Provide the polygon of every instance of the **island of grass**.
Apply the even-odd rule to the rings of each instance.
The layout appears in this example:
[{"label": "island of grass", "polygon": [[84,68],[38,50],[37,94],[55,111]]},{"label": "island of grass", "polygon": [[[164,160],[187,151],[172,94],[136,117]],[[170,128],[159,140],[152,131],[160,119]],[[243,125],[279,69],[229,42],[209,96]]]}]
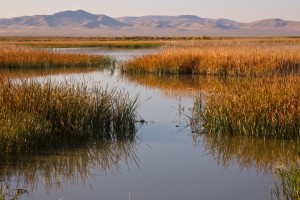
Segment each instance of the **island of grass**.
[{"label": "island of grass", "polygon": [[27,47],[11,45],[0,45],[0,69],[24,69],[33,68],[37,69],[56,68],[84,67],[100,67],[109,66],[113,62],[112,59],[106,56],[83,55],[60,53],[61,52],[56,52],[49,50]]},{"label": "island of grass", "polygon": [[236,40],[202,41],[182,42],[170,44],[163,49],[163,51],[157,54],[145,55],[135,58],[122,65],[122,73],[145,73],[162,74],[189,74],[235,76],[264,76],[288,74],[292,74],[299,73],[300,65],[300,39],[284,39],[280,40],[274,39],[246,39],[244,40]]},{"label": "island of grass", "polygon": [[[199,114],[202,119],[201,125],[205,132],[213,134],[243,135],[250,136],[268,138],[300,139],[300,106],[299,102],[300,96],[299,80],[300,64],[300,40],[296,38],[284,39],[272,39],[256,39],[209,41],[204,41],[188,43],[178,43],[165,48],[161,53],[150,55],[146,55],[132,59],[123,64],[121,68],[124,75],[130,77],[130,74],[142,74],[146,77],[148,73],[160,76],[173,74],[213,75],[224,78],[223,84],[218,84],[214,86],[205,88],[205,91],[198,91],[203,94],[198,102]],[[230,77],[240,77],[233,82],[226,83],[226,79]],[[241,78],[243,77],[249,77],[249,79]]]},{"label": "island of grass", "polygon": [[110,91],[95,87],[90,89],[83,85],[74,83],[56,84],[49,82],[43,83],[39,83],[32,81],[16,81],[8,80],[3,78],[0,82],[0,102],[1,106],[0,111],[0,152],[4,155],[12,153],[18,154],[35,152],[40,150],[44,151],[58,147],[70,147],[87,142],[99,141],[103,142],[110,141],[133,141],[135,137],[136,128],[135,124],[136,120],[137,99],[132,100],[126,95],[114,90]]},{"label": "island of grass", "polygon": [[300,105],[299,101],[300,97],[300,77],[296,76],[287,76],[283,77],[275,77],[248,79],[245,81],[239,80],[226,84],[216,86],[203,96],[196,100],[195,105],[198,109],[193,113],[195,118],[201,118],[197,121],[201,124],[201,127],[206,134],[219,135],[236,135],[267,138],[290,139],[300,139]]}]

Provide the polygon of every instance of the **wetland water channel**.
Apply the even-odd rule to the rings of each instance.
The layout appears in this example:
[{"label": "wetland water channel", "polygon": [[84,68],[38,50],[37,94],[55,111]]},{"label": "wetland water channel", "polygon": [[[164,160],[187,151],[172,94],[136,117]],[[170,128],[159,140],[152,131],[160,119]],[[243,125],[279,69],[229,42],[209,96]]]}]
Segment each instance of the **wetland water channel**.
[{"label": "wetland water channel", "polygon": [[[286,147],[291,145],[280,141],[240,138],[221,138],[215,139],[193,131],[190,125],[190,119],[193,109],[195,89],[201,81],[208,83],[213,80],[189,76],[177,76],[157,77],[148,75],[138,76],[125,76],[117,72],[92,70],[87,71],[56,73],[49,75],[44,75],[37,78],[42,80],[48,78],[56,82],[67,80],[82,82],[91,86],[97,85],[110,88],[116,88],[127,93],[133,98],[138,94],[141,105],[138,110],[139,115],[148,122],[139,127],[135,141],[91,146],[87,148],[83,147],[53,154],[41,155],[31,155],[20,158],[8,158],[1,161],[0,166],[4,184],[10,185],[11,189],[18,188],[26,189],[28,193],[22,195],[19,199],[48,200],[61,199],[80,200],[84,199],[95,200],[122,200],[126,199],[139,200],[193,200],[197,199],[208,200],[241,199],[239,200],[271,199],[271,187],[274,183],[272,169],[277,162],[285,161],[293,157],[292,149],[288,151]],[[113,56],[120,60],[128,59],[133,56],[148,53],[154,53],[158,50],[110,50],[90,48],[91,49],[60,49],[60,51],[74,53],[101,54]]]}]

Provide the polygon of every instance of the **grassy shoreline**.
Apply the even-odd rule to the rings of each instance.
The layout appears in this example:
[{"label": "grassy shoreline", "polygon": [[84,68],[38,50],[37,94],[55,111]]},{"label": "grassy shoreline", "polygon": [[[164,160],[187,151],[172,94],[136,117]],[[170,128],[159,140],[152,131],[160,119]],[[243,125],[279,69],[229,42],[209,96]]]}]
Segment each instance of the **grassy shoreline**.
[{"label": "grassy shoreline", "polygon": [[247,42],[247,41],[263,43],[273,43],[300,42],[299,37],[232,37],[210,37],[206,36],[188,37],[145,37],[141,36],[131,37],[12,37],[6,37],[2,36],[4,37],[0,37],[0,44],[12,44],[16,45],[36,47],[47,48],[55,48],[96,47],[121,48],[156,48],[164,46],[177,46],[178,44],[181,46],[192,45],[196,43],[201,43],[206,42],[211,43],[228,42],[233,42],[237,41],[242,42]]},{"label": "grassy shoreline", "polygon": [[149,73],[158,74],[190,74],[209,75],[232,76],[268,76],[292,74],[299,74],[300,68],[300,40],[288,40],[284,41],[270,40],[242,40],[228,41],[208,41],[189,43],[191,44],[180,43],[168,46],[160,53],[152,55],[146,55],[132,59],[125,63],[122,67],[122,72],[126,73],[145,74]]},{"label": "grassy shoreline", "polygon": [[0,149],[1,154],[34,152],[38,150],[45,150],[57,147],[73,146],[79,143],[96,140],[103,141],[108,141],[133,140],[135,133],[136,110],[138,105],[137,99],[132,100],[126,95],[116,91],[108,91],[101,88],[96,88],[89,89],[85,86],[74,83],[54,84],[49,81],[43,84],[32,81],[27,81],[15,82],[3,79],[0,83],[0,104],[2,105],[0,109]]},{"label": "grassy shoreline", "polygon": [[43,68],[59,68],[82,67],[101,67],[110,65],[112,62],[111,58],[104,56],[81,55],[71,54],[67,54],[32,48],[28,47],[24,47],[12,45],[0,45],[0,69],[19,68],[25,69],[28,68],[34,68],[38,69]]},{"label": "grassy shoreline", "polygon": [[299,101],[300,95],[300,77],[296,76],[263,78],[240,82],[239,84],[229,84],[211,91],[205,98],[198,99],[195,103],[199,107],[197,115],[201,118],[204,129],[208,134],[240,135],[267,138],[290,139],[300,139],[300,105]]}]

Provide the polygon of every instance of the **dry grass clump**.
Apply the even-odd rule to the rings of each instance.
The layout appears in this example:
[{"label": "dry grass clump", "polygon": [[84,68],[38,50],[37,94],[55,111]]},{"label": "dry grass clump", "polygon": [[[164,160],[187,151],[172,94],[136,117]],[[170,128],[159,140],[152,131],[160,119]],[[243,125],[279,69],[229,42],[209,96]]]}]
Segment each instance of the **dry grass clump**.
[{"label": "dry grass clump", "polygon": [[93,67],[110,65],[112,60],[108,57],[102,56],[80,55],[65,54],[61,53],[44,50],[18,46],[8,45],[0,45],[0,69],[7,68],[56,68],[61,67],[59,68],[74,67],[86,67],[93,66]]},{"label": "dry grass clump", "polygon": [[210,134],[218,134],[241,135],[264,137],[300,139],[300,135],[300,77],[291,76],[289,77],[284,77],[257,79],[250,81],[231,85],[228,87],[219,88],[218,91],[211,92],[205,99],[199,99],[195,102],[199,109],[195,115],[200,117],[203,124],[204,131]]},{"label": "dry grass clump", "polygon": [[133,140],[136,131],[135,124],[136,117],[137,99],[131,101],[127,95],[114,91],[108,91],[100,88],[96,88],[89,89],[85,86],[74,83],[54,84],[49,81],[43,84],[31,81],[27,81],[15,82],[2,79],[0,82],[0,150],[1,154],[14,153],[21,153],[32,152],[38,150],[45,150],[56,147],[72,146],[84,142],[96,140],[104,141]]},{"label": "dry grass clump", "polygon": [[279,43],[275,45],[246,42],[225,42],[213,43],[213,45],[204,45],[196,47],[175,47],[167,48],[159,54],[141,56],[129,61],[123,65],[122,72],[127,73],[144,73],[167,74],[192,74],[215,75],[248,76],[260,76],[284,74],[298,74],[300,70],[300,45],[291,45]]}]

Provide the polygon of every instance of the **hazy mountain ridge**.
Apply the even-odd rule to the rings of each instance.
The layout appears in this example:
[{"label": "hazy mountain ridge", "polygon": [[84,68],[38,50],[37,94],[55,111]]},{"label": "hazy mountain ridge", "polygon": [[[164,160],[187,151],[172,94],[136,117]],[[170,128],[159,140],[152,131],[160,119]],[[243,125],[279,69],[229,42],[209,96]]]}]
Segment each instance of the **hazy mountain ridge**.
[{"label": "hazy mountain ridge", "polygon": [[220,35],[227,36],[241,36],[283,35],[300,35],[300,22],[294,21],[288,21],[280,19],[265,19],[248,23],[243,23],[228,19],[217,19],[203,18],[193,15],[165,16],[157,16],[159,15],[136,17],[126,17],[114,18],[101,14],[97,15],[81,10],[75,11],[65,11],[56,13],[52,15],[39,15],[18,17],[7,19],[0,19],[0,35],[16,35],[49,36],[126,36],[150,36],[192,36],[207,35],[216,36]]}]

